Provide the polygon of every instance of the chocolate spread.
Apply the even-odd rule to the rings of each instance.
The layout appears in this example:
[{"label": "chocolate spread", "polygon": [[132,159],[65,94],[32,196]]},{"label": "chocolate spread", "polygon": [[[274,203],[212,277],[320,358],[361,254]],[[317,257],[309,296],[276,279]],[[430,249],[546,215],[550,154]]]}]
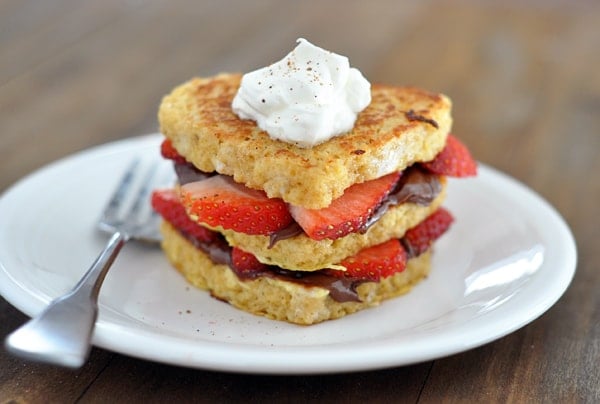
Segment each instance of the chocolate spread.
[{"label": "chocolate spread", "polygon": [[293,221],[286,227],[270,234],[270,238],[268,248],[272,248],[276,243],[276,242],[287,239],[292,238],[303,233],[304,231],[297,222]]}]

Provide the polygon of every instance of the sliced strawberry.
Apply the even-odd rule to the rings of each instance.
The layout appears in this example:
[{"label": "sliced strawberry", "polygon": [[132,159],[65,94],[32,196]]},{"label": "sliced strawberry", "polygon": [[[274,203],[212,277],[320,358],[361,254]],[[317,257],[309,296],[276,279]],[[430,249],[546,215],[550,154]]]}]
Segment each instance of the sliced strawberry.
[{"label": "sliced strawberry", "polygon": [[402,241],[410,256],[418,256],[430,248],[434,241],[447,231],[454,219],[450,212],[443,208],[439,208],[418,225],[408,230],[403,237]]},{"label": "sliced strawberry", "polygon": [[153,191],[151,198],[151,204],[154,210],[159,213],[162,217],[176,228],[197,239],[203,242],[210,242],[216,239],[217,233],[201,226],[189,218],[183,206],[180,202],[177,193],[173,188]]},{"label": "sliced strawberry", "polygon": [[268,235],[289,225],[293,221],[285,202],[277,198],[270,198],[262,191],[250,189],[241,184],[234,182],[232,178],[224,175],[216,175],[205,180],[185,184],[181,188],[182,201],[189,215],[195,220],[213,227],[220,226],[225,229],[231,229],[237,232],[253,235]]},{"label": "sliced strawberry", "polygon": [[340,264],[346,268],[346,271],[336,270],[328,270],[328,273],[340,277],[345,277],[357,280],[372,281],[377,281],[402,271],[406,268],[407,255],[405,250],[398,239],[393,239],[386,242],[370,247],[364,249],[355,255],[345,259]]},{"label": "sliced strawberry", "polygon": [[357,231],[365,224],[385,197],[393,188],[400,177],[401,173],[396,172],[377,179],[354,185],[345,190],[344,194],[333,201],[329,207],[320,209],[309,209],[298,206],[290,205],[290,212],[295,220],[309,237],[316,240],[331,239],[336,239]]},{"label": "sliced strawberry", "polygon": [[161,144],[161,155],[165,158],[181,164],[186,163],[186,159],[180,155],[178,151],[174,148],[170,139],[165,139]]},{"label": "sliced strawberry", "polygon": [[266,269],[268,266],[262,263],[252,254],[244,251],[236,247],[233,247],[231,253],[231,261],[232,269],[239,274],[246,274],[246,275],[262,271]]},{"label": "sliced strawberry", "polygon": [[462,177],[475,176],[477,173],[477,165],[475,161],[472,157],[467,147],[455,137],[449,133],[444,149],[430,162],[422,163],[423,166],[433,173],[455,177]]}]

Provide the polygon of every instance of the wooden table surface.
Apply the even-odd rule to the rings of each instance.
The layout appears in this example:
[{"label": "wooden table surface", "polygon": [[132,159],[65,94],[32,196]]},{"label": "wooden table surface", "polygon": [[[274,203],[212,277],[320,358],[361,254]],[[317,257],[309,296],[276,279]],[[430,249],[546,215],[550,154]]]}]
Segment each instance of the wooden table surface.
[{"label": "wooden table surface", "polygon": [[[409,2],[317,1],[169,1],[149,0],[81,2],[64,0],[40,1],[6,0],[0,3],[0,192],[21,177],[61,157],[100,144],[157,130],[156,111],[160,98],[175,85],[195,75],[211,75],[221,71],[248,71],[278,59],[292,48],[297,37],[304,36],[319,45],[347,56],[373,82],[415,85],[450,95],[454,103],[454,132],[468,144],[476,158],[517,178],[549,201],[564,216],[576,238],[578,250],[577,272],[571,286],[555,306],[530,324],[505,337],[467,352],[411,366],[355,373],[306,376],[245,375],[190,369],[143,361],[95,348],[88,363],[78,371],[25,362],[0,351],[0,403],[11,402],[273,401],[410,402],[600,402],[600,223],[598,211],[600,184],[600,3],[591,1],[537,1],[479,2],[473,1]],[[1,339],[28,318],[0,298],[0,335]]]}]

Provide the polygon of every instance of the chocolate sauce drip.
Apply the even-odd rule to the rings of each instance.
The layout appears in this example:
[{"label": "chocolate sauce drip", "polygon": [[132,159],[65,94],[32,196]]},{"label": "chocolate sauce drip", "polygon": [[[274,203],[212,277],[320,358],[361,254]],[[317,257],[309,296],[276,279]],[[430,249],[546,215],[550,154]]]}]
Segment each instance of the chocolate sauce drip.
[{"label": "chocolate sauce drip", "polygon": [[216,264],[227,265],[231,265],[231,249],[224,238],[220,236],[215,240],[211,242],[204,242],[195,237],[192,236],[185,232],[180,230],[180,234],[182,235],[197,248],[209,256],[212,261]]},{"label": "chocolate sauce drip", "polygon": [[434,120],[430,118],[428,118],[416,113],[414,110],[411,109],[405,112],[405,114],[406,118],[410,121],[420,121],[431,125],[437,129],[439,128],[439,127],[438,123]]},{"label": "chocolate sauce drip", "polygon": [[347,278],[339,278],[320,271],[311,272],[307,271],[294,271],[288,270],[275,266],[270,266],[263,270],[247,273],[237,272],[234,267],[232,269],[240,279],[245,279],[250,280],[265,276],[274,279],[291,282],[310,287],[320,287],[328,290],[331,298],[338,302],[359,302],[361,301],[356,290],[361,281],[354,280]]},{"label": "chocolate sauce drip", "polygon": [[347,302],[352,301],[361,302],[356,289],[361,282],[347,278],[340,278],[329,275],[320,271],[310,272],[285,270],[278,268],[272,272],[283,278],[281,279],[309,286],[316,286],[324,288],[328,290],[332,299],[338,302]]},{"label": "chocolate sauce drip", "polygon": [[418,256],[417,251],[408,240],[408,239],[404,237],[400,239],[400,242],[404,248],[407,254],[407,259],[410,259],[415,257]]},{"label": "chocolate sauce drip", "polygon": [[292,238],[304,232],[298,223],[292,220],[292,223],[286,227],[275,232],[270,235],[269,243],[268,248],[271,248],[279,241],[287,239]]},{"label": "chocolate sauce drip", "polygon": [[438,175],[425,171],[422,167],[415,165],[407,169],[394,190],[390,196],[394,198],[396,204],[407,202],[419,204],[425,206],[429,205],[438,195],[442,189]]},{"label": "chocolate sauce drip", "polygon": [[435,199],[442,189],[441,184],[437,175],[427,172],[422,169],[417,165],[410,167],[404,171],[397,185],[384,200],[374,213],[359,230],[363,234],[387,212],[389,208],[407,202],[427,206]]}]

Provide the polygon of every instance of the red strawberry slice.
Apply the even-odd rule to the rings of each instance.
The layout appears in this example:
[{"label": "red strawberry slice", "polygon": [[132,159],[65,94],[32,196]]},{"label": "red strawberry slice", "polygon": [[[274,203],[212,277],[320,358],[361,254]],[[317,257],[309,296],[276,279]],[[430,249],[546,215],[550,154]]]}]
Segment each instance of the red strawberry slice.
[{"label": "red strawberry slice", "polygon": [[462,177],[475,176],[477,173],[477,165],[475,161],[472,157],[467,147],[455,137],[449,133],[444,149],[430,162],[422,163],[423,166],[433,173],[455,177]]},{"label": "red strawberry slice", "polygon": [[290,206],[290,213],[307,235],[314,240],[336,239],[361,229],[385,197],[393,188],[400,177],[401,173],[396,172],[377,179],[354,185],[346,189],[343,195],[333,201],[329,207],[320,209],[309,209],[298,206]]},{"label": "red strawberry slice", "polygon": [[262,263],[252,254],[244,251],[236,247],[233,247],[231,253],[231,262],[232,268],[235,272],[239,274],[248,276],[262,271],[266,269],[268,266]]},{"label": "red strawberry slice", "polygon": [[410,257],[418,256],[430,248],[434,241],[447,231],[454,219],[450,212],[443,208],[439,208],[418,225],[408,230],[403,237],[402,241],[408,252]]},{"label": "red strawberry slice", "polygon": [[165,189],[161,190],[156,190],[152,193],[151,200],[151,204],[154,210],[175,227],[187,234],[203,242],[210,242],[216,239],[217,233],[201,226],[189,218],[183,206],[180,202],[177,192],[173,189]]},{"label": "red strawberry slice", "polygon": [[345,277],[357,280],[372,281],[377,281],[402,271],[406,268],[407,255],[405,250],[398,239],[393,239],[386,242],[370,247],[364,249],[355,255],[345,259],[340,264],[346,268],[346,271],[336,270],[328,270],[329,274],[339,277]]},{"label": "red strawberry slice", "polygon": [[181,187],[181,198],[189,215],[198,222],[214,227],[220,226],[225,229],[231,229],[235,231],[251,235],[268,235],[289,225],[293,221],[285,202],[277,198],[270,198],[262,191],[250,189],[233,181],[232,177],[221,175],[216,175],[207,179],[186,184]]},{"label": "red strawberry slice", "polygon": [[186,159],[178,153],[176,149],[174,148],[170,139],[165,139],[161,144],[161,155],[167,159],[172,160],[176,163],[182,164],[186,163]]}]

